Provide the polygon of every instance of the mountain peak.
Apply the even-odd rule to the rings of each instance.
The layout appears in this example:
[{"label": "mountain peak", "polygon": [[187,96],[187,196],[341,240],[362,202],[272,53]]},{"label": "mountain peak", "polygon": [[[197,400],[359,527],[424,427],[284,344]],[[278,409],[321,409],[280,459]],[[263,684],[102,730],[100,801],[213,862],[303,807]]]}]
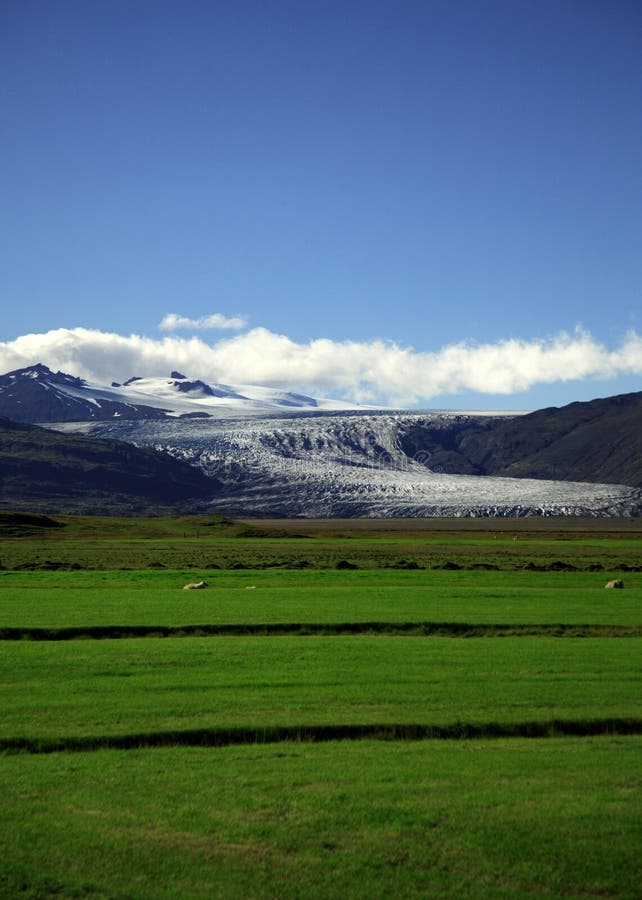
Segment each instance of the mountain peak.
[{"label": "mountain peak", "polygon": [[172,371],[170,378],[134,375],[123,383],[113,382],[109,385],[90,382],[62,372],[53,373],[45,364],[38,363],[0,376],[0,414],[15,421],[28,422],[60,422],[110,420],[114,418],[133,419],[158,419],[183,417],[219,417],[227,413],[255,415],[261,413],[286,409],[302,411],[355,408],[352,404],[328,400],[319,401],[306,395],[270,387],[251,385],[236,386],[219,383],[210,384],[199,379],[191,380],[177,370]]},{"label": "mountain peak", "polygon": [[54,373],[45,365],[41,363],[34,364],[36,365],[10,371],[5,377],[11,378],[24,377],[29,377],[38,379],[43,377],[52,376]]},{"label": "mountain peak", "polygon": [[66,385],[71,385],[80,387],[87,383],[84,380],[60,371],[55,373],[47,366],[41,363],[35,365],[11,371],[7,375],[2,376],[2,380],[7,379],[14,381],[25,379],[32,379],[39,382],[48,382],[53,384]]}]

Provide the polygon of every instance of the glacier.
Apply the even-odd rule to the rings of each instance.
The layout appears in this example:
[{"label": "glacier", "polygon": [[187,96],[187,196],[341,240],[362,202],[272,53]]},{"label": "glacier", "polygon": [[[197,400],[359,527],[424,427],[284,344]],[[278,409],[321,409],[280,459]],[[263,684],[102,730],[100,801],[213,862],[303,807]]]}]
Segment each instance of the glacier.
[{"label": "glacier", "polygon": [[152,447],[197,466],[213,478],[212,510],[234,516],[297,517],[566,516],[626,516],[642,514],[642,492],[624,485],[448,474],[431,469],[430,453],[418,453],[410,457],[400,448],[400,429],[429,415],[435,423],[448,422],[454,416],[474,418],[484,413],[381,411],[291,411],[280,413],[241,415],[219,411],[216,419],[122,419],[54,424],[47,427],[129,442],[138,446]]}]

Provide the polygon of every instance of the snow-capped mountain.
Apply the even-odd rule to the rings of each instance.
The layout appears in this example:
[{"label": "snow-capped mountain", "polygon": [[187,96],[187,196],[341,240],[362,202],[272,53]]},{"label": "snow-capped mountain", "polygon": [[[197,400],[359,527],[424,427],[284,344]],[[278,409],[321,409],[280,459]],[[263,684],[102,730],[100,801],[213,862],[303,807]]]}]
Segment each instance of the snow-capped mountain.
[{"label": "snow-capped mountain", "polygon": [[121,383],[113,381],[109,386],[90,382],[62,372],[52,372],[46,365],[38,364],[31,367],[15,370],[0,377],[0,415],[17,422],[41,423],[125,419],[205,418],[233,413],[253,414],[288,409],[298,410],[351,408],[351,404],[313,398],[305,395],[266,387],[245,385],[208,384],[200,380],[190,380],[180,372],[174,371],[167,377],[132,377]]}]

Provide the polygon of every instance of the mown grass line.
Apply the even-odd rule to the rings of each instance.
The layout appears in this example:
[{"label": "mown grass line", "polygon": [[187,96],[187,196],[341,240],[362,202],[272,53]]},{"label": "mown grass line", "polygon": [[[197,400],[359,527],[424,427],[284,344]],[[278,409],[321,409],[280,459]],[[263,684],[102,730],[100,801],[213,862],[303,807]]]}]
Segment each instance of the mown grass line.
[{"label": "mown grass line", "polygon": [[124,750],[160,747],[222,747],[234,745],[283,743],[321,743],[335,741],[372,739],[385,741],[466,740],[504,738],[538,738],[607,736],[629,736],[642,734],[642,718],[607,718],[580,720],[557,719],[516,723],[472,723],[458,722],[444,726],[412,723],[315,725],[219,728],[130,734],[58,738],[0,738],[0,753],[44,754],[58,752],[85,752],[106,749]]},{"label": "mown grass line", "polygon": [[366,622],[318,623],[211,624],[172,626],[140,625],[104,625],[50,628],[28,627],[0,627],[0,641],[61,641],[83,639],[177,638],[190,637],[295,635],[297,636],[352,635],[361,634],[390,636],[399,635],[409,636],[482,637],[642,637],[642,625],[588,624],[549,623],[545,624],[476,624],[456,622]]}]

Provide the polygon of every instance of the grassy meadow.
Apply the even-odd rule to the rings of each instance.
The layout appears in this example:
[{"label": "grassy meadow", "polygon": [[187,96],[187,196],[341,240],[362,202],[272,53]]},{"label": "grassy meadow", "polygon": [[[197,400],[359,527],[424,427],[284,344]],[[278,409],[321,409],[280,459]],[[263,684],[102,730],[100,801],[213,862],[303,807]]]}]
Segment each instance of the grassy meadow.
[{"label": "grassy meadow", "polygon": [[0,672],[3,701],[0,742],[17,736],[32,739],[165,732],[199,729],[323,725],[356,725],[395,723],[449,725],[456,723],[519,723],[530,720],[627,718],[639,713],[640,685],[642,639],[507,637],[498,640],[367,636],[252,637],[34,642],[22,641],[5,644]]},{"label": "grassy meadow", "polygon": [[0,809],[0,890],[5,897],[337,897],[639,897],[641,830],[639,789],[642,776],[642,737],[527,740],[386,742],[378,741],[199,748],[170,748],[0,757],[3,799]]},{"label": "grassy meadow", "polygon": [[[0,897],[266,897],[505,896],[638,897],[642,868],[642,524],[632,520],[262,522],[235,523],[213,518],[135,520],[57,517],[53,525],[0,513]],[[206,579],[206,591],[183,591],[184,583]],[[604,591],[604,582],[622,577],[626,589]]]}]

